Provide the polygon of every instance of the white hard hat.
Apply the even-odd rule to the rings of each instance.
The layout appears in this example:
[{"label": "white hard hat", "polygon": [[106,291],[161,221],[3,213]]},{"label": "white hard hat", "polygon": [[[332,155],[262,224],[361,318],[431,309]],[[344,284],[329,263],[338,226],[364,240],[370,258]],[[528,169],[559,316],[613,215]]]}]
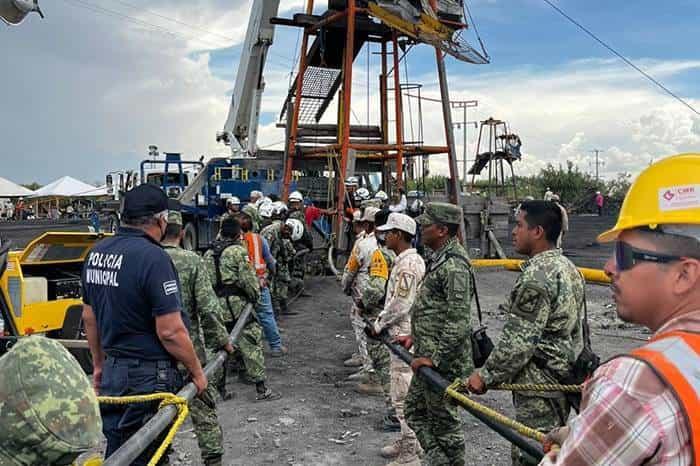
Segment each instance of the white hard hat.
[{"label": "white hard hat", "polygon": [[298,191],[294,191],[289,195],[288,200],[290,202],[303,202],[303,195]]},{"label": "white hard hat", "polygon": [[274,211],[272,204],[265,203],[267,204],[262,204],[259,209],[259,213],[262,218],[271,218],[273,214],[273,209]]},{"label": "white hard hat", "polygon": [[276,201],[271,204],[273,209],[273,213],[278,216],[288,211],[288,207],[287,206],[284,202],[280,201]]},{"label": "white hard hat", "polygon": [[371,222],[375,222],[375,217],[377,213],[381,210],[375,207],[367,207],[364,211],[363,217],[362,217],[361,221]]},{"label": "white hard hat", "polygon": [[254,197],[258,199],[263,197],[263,193],[261,191],[257,190],[252,190],[249,195],[250,200],[251,199],[255,198]]},{"label": "white hard hat", "polygon": [[360,222],[362,219],[362,212],[359,210],[355,210],[353,213],[353,222]]},{"label": "white hard hat", "polygon": [[388,200],[388,195],[382,190],[380,190],[376,192],[374,198],[379,200],[384,201]]},{"label": "white hard hat", "polygon": [[241,203],[240,199],[238,197],[234,196],[231,197],[226,200],[227,207],[229,205],[240,205]]},{"label": "white hard hat", "polygon": [[302,238],[304,231],[304,225],[298,219],[290,218],[285,221],[285,224],[290,227],[292,231],[291,236],[292,241],[298,241]]},{"label": "white hard hat", "polygon": [[345,181],[345,185],[348,186],[359,186],[359,182],[357,177],[351,176],[352,177],[348,177]]},{"label": "white hard hat", "polygon": [[368,190],[365,188],[359,188],[355,193],[355,198],[358,200],[366,200],[370,198],[370,194]]},{"label": "white hard hat", "polygon": [[416,231],[416,222],[412,218],[407,215],[399,213],[391,213],[388,218],[387,222],[383,225],[376,228],[379,231],[387,231],[395,229],[403,231],[408,233],[411,235],[415,235]]},{"label": "white hard hat", "polygon": [[267,204],[272,204],[272,200],[268,197],[260,197],[255,203],[255,205],[259,210],[261,206]]}]

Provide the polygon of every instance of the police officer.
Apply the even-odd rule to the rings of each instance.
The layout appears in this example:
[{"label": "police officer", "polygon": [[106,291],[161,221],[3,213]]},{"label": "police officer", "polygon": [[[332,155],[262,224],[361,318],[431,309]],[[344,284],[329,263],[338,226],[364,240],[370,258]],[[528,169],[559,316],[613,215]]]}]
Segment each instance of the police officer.
[{"label": "police officer", "polygon": [[[176,392],[183,384],[177,366],[180,361],[189,372],[199,394],[207,388],[207,380],[189,336],[186,320],[183,316],[179,279],[171,259],[159,244],[166,230],[168,211],[168,199],[163,191],[154,185],[146,184],[137,187],[126,193],[123,199],[122,224],[114,237],[107,238],[96,244],[87,256],[82,274],[83,318],[89,346],[93,357],[93,381],[95,388],[101,395],[116,396],[147,394],[157,392]],[[121,405],[106,405],[102,406],[103,431],[107,441],[106,457],[110,456],[158,410],[158,402]],[[145,466],[161,442],[158,438],[133,464]]]},{"label": "police officer", "polygon": [[[415,358],[410,368],[415,372],[422,366],[432,367],[448,380],[467,376],[473,370],[471,341],[470,304],[473,293],[469,278],[471,269],[467,253],[456,237],[462,218],[462,209],[458,206],[446,203],[433,202],[427,204],[424,213],[415,220],[422,228],[423,241],[433,252],[426,266],[426,273],[411,311],[411,336],[398,336],[396,340],[408,349],[414,345]],[[424,462],[430,465],[464,465],[465,451],[461,417],[457,406],[444,399],[443,395],[434,391],[420,378],[413,376],[405,402],[405,416],[409,427],[414,430],[425,453]]]},{"label": "police officer", "polygon": [[[168,224],[162,244],[165,250],[171,258],[180,278],[183,311],[190,321],[190,334],[201,365],[205,365],[207,361],[206,348],[225,349],[229,354],[234,351],[222,319],[222,310],[215,294],[205,265],[201,257],[194,252],[185,250],[179,246],[184,236],[182,216],[178,210],[170,210],[168,217]],[[213,385],[209,385],[204,393],[190,402],[190,412],[202,458],[205,466],[218,466],[222,465],[223,447],[223,438],[222,429],[217,417],[215,399],[216,393]]]},{"label": "police officer", "polygon": [[[572,378],[573,365],[583,348],[582,324],[584,305],[584,280],[573,263],[556,248],[562,224],[560,209],[553,201],[523,201],[520,208],[512,235],[516,252],[528,256],[529,260],[521,267],[523,271],[514,285],[508,300],[508,318],[499,341],[483,367],[472,374],[468,382],[469,391],[479,394],[485,393],[490,386],[503,383],[524,384],[551,384],[562,383]],[[565,424],[571,409],[563,392],[515,392],[513,398],[517,420],[531,427],[545,432]],[[516,447],[512,448],[512,462],[516,466],[533,464]]]}]

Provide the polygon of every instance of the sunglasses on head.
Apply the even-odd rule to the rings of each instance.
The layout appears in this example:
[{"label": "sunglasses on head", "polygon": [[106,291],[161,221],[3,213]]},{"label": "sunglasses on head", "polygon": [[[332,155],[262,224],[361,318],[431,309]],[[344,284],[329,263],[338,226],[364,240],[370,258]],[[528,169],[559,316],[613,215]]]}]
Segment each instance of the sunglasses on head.
[{"label": "sunglasses on head", "polygon": [[635,248],[628,244],[622,241],[617,241],[615,248],[615,255],[617,267],[619,271],[623,271],[631,269],[633,266],[640,262],[668,263],[681,260],[683,257],[649,251]]}]

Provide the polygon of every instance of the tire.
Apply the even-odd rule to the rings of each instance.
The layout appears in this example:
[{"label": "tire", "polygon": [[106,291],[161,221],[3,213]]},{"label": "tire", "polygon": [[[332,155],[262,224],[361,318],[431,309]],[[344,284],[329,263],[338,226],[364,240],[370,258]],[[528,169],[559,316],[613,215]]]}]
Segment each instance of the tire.
[{"label": "tire", "polygon": [[[70,340],[86,340],[86,336],[82,319],[82,306],[70,306],[66,312],[62,329],[58,334],[58,338]],[[91,374],[93,371],[92,356],[89,349],[77,348],[68,348],[69,352],[74,356],[86,374]]]},{"label": "tire", "polygon": [[184,236],[182,241],[182,245],[183,249],[196,252],[198,248],[197,238],[197,234],[196,229],[193,223],[189,222],[184,226]]}]

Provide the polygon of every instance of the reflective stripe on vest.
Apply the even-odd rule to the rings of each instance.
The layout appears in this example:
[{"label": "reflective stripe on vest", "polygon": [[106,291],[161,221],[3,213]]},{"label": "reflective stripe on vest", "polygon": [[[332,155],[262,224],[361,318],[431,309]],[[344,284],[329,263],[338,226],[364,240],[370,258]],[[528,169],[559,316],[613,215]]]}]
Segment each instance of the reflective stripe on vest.
[{"label": "reflective stripe on vest", "polygon": [[673,391],[684,413],[689,432],[692,450],[693,465],[700,466],[700,334],[680,331],[674,331],[657,336],[648,344],[631,352],[632,356],[647,363],[655,372]]},{"label": "reflective stripe on vest", "polygon": [[261,235],[249,232],[244,234],[244,238],[247,248],[249,261],[253,266],[257,276],[261,277],[265,276],[267,266],[262,255],[263,247]]}]

